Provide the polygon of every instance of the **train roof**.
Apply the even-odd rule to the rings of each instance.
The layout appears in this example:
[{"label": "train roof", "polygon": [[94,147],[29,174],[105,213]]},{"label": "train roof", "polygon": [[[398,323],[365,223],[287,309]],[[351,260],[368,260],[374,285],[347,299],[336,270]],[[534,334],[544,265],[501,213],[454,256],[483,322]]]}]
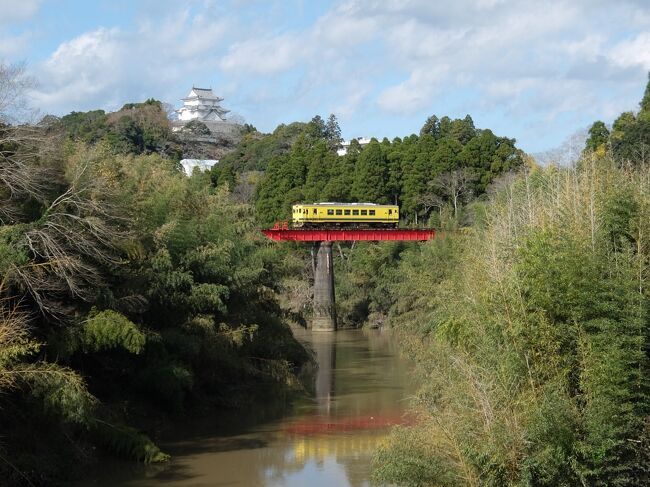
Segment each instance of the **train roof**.
[{"label": "train roof", "polygon": [[393,208],[398,206],[396,205],[385,205],[373,203],[362,203],[358,202],[354,203],[329,202],[328,202],[317,202],[313,203],[298,203],[293,206],[351,206],[349,207],[361,206],[384,207],[388,207]]}]

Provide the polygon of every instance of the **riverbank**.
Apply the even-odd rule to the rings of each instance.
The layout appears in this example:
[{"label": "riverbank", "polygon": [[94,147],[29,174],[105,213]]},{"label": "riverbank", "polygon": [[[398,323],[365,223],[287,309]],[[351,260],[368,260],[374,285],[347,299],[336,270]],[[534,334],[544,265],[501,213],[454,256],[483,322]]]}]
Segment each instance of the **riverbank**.
[{"label": "riverbank", "polygon": [[147,487],[164,482],[170,486],[211,486],[218,482],[245,487],[266,486],[369,486],[371,456],[388,433],[390,426],[405,421],[406,398],[416,389],[410,381],[412,365],[400,356],[390,333],[373,330],[354,330],[318,334],[299,329],[295,337],[313,349],[319,366],[313,381],[313,395],[290,403],[276,404],[268,401],[231,413],[183,422],[163,433],[160,445],[173,456],[167,465],[148,466],[115,461],[97,466],[95,471],[79,485]]}]

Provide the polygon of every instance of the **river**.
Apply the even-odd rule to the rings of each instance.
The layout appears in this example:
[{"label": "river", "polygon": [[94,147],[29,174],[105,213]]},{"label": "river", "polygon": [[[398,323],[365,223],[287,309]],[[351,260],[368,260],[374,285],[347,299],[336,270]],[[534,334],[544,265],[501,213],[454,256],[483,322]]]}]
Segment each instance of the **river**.
[{"label": "river", "polygon": [[318,364],[313,393],[310,398],[279,409],[274,401],[233,413],[186,422],[167,432],[160,442],[162,449],[172,455],[172,460],[164,465],[145,466],[126,462],[108,462],[86,480],[82,485],[145,487],[155,486],[184,487],[224,486],[235,487],[320,487],[360,487],[369,485],[370,463],[373,453],[393,425],[406,422],[404,412],[409,394],[414,390],[410,377],[411,364],[400,357],[388,331],[364,330],[313,333],[296,329],[296,337],[314,350]]}]

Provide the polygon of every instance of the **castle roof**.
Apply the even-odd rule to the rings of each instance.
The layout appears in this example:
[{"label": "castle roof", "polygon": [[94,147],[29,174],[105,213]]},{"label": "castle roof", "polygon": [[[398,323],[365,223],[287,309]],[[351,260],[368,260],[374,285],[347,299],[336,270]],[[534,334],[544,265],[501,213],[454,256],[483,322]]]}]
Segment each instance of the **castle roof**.
[{"label": "castle roof", "polygon": [[189,93],[186,97],[181,100],[186,101],[184,100],[198,99],[196,98],[202,99],[222,101],[224,99],[213,94],[212,88],[203,88],[193,87]]}]

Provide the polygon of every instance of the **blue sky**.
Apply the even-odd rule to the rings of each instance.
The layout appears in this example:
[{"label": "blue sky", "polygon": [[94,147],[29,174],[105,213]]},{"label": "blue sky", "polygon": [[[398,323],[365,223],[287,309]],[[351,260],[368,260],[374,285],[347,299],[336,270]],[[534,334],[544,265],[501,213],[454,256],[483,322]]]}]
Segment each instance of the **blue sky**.
[{"label": "blue sky", "polygon": [[463,117],[469,112],[477,125],[517,139],[519,146],[529,152],[539,152],[559,146],[574,133],[589,126],[596,118],[611,123],[620,112],[637,109],[650,71],[650,0],[457,0],[450,2],[427,0],[388,0],[296,1],[248,0],[215,1],[147,0],[134,1],[0,0],[0,62],[26,62],[28,72],[39,81],[29,100],[41,112],[62,115],[74,110],[116,109],[125,103],[153,97],[177,106],[192,86],[210,86],[226,100],[223,105],[263,131],[272,131],[278,124],[310,119],[314,115],[337,114],[345,138],[357,136],[395,137],[417,132],[429,114]]}]

